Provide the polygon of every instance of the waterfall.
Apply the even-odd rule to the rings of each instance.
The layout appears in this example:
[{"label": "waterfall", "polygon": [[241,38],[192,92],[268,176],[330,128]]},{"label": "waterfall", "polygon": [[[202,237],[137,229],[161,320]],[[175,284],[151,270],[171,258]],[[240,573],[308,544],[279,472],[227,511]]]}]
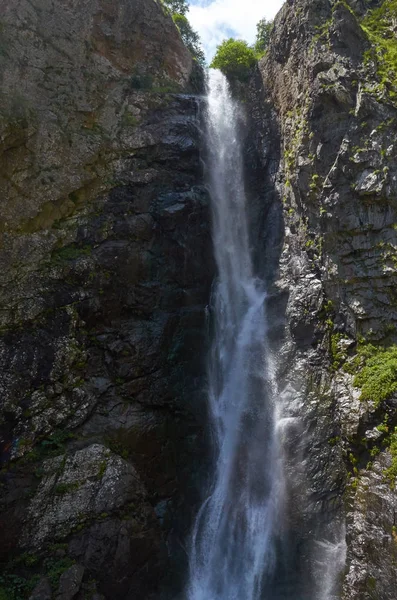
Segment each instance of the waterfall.
[{"label": "waterfall", "polygon": [[242,144],[239,138],[239,107],[232,97],[226,78],[219,71],[209,70],[206,135],[208,151],[206,161],[212,206],[213,238],[218,274],[212,297],[214,329],[209,365],[209,399],[210,419],[216,456],[212,487],[197,516],[192,537],[190,557],[190,578],[187,593],[189,600],[259,600],[264,579],[272,574],[275,563],[275,528],[283,498],[283,480],[277,430],[276,395],[271,357],[267,342],[267,327],[265,305],[266,291],[263,281],[254,276],[251,258],[246,195],[244,187]]}]

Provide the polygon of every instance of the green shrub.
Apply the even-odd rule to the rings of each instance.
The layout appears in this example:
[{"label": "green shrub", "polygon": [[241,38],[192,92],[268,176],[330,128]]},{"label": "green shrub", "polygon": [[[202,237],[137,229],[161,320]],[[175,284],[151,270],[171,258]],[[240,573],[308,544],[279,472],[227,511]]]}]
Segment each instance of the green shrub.
[{"label": "green shrub", "polygon": [[57,589],[61,575],[71,567],[75,564],[75,560],[68,557],[65,557],[60,559],[49,558],[45,560],[46,573],[51,585],[52,589]]},{"label": "green shrub", "polygon": [[391,397],[393,393],[397,391],[397,346],[392,346],[388,348],[378,347],[368,344],[358,349],[357,356],[351,364],[359,369],[354,378],[353,383],[355,387],[361,388],[361,400],[373,400],[375,405],[379,406],[381,402]]},{"label": "green shrub", "polygon": [[389,447],[388,447],[392,457],[392,462],[390,467],[385,470],[385,476],[390,480],[392,488],[394,489],[397,475],[397,427],[391,435],[389,439]]},{"label": "green shrub", "polygon": [[78,489],[79,487],[79,483],[75,482],[73,483],[60,483],[55,486],[55,490],[54,490],[56,495],[64,495],[68,493],[72,492]]},{"label": "green shrub", "polygon": [[370,11],[360,24],[367,35],[373,47],[369,52],[367,52],[364,58],[368,60],[372,59],[376,62],[377,71],[381,84],[382,89],[386,91],[392,100],[397,100],[397,88],[396,84],[397,76],[397,42],[393,26],[397,17],[397,0],[385,0],[380,7]]},{"label": "green shrub", "polygon": [[220,69],[230,80],[238,80],[244,82],[249,78],[251,69],[256,63],[256,58],[254,50],[248,46],[247,42],[243,40],[236,40],[231,38],[222,42],[217,48],[216,54],[210,66],[212,68]]},{"label": "green shrub", "polygon": [[34,576],[29,579],[27,579],[14,573],[6,573],[0,576],[0,600],[23,600],[28,597],[38,582],[38,576]]},{"label": "green shrub", "polygon": [[175,13],[172,18],[180,33],[183,42],[190,52],[195,60],[200,64],[203,65],[205,64],[205,56],[202,48],[199,34],[193,29],[187,17],[183,14]]},{"label": "green shrub", "polygon": [[189,7],[187,0],[161,0],[163,4],[171,14],[178,14],[185,15],[187,11],[188,13]]},{"label": "green shrub", "polygon": [[256,40],[254,46],[254,50],[258,58],[262,57],[265,53],[269,44],[270,40],[270,36],[273,29],[273,21],[268,21],[264,18],[257,23],[257,31]]},{"label": "green shrub", "polygon": [[347,357],[347,352],[346,347],[343,343],[343,340],[346,339],[344,335],[339,333],[331,334],[330,341],[330,349],[332,360],[332,369],[336,371],[345,361]]}]

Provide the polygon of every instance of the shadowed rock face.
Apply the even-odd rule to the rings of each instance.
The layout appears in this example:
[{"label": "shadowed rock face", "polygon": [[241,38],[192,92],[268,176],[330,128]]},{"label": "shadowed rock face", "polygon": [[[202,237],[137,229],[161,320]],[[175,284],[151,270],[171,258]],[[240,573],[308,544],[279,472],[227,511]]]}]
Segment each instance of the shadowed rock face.
[{"label": "shadowed rock face", "polygon": [[[55,2],[36,0],[0,6],[0,204],[0,371],[2,460],[0,513],[2,578],[0,596],[13,597],[16,574],[24,595],[32,600],[126,600],[176,597],[186,568],[185,540],[205,465],[205,308],[214,271],[208,221],[208,203],[200,160],[200,101],[192,95],[192,61],[172,22],[154,0]],[[330,4],[322,0],[287,2],[277,17],[267,56],[262,60],[248,90],[245,163],[255,268],[268,279],[270,338],[278,356],[280,393],[294,398],[290,415],[297,425],[287,439],[289,509],[283,525],[290,535],[295,563],[276,573],[275,598],[323,593],[325,574],[312,539],[340,541],[347,523],[347,570],[340,596],[345,600],[393,599],[396,586],[396,494],[386,472],[391,464],[390,435],[397,423],[396,398],[359,400],[360,390],[353,385],[360,338],[379,346],[395,343],[397,234],[396,105],[388,87],[381,85],[374,60],[366,60],[372,45],[361,23],[368,9],[360,2]]]},{"label": "shadowed rock face", "polygon": [[[203,462],[203,394],[206,335],[205,314],[213,272],[207,206],[199,156],[199,101],[181,92],[189,91],[192,62],[170,17],[153,0],[64,2],[58,3],[35,0],[0,7],[0,66],[2,74],[0,128],[0,189],[2,218],[0,251],[1,303],[0,377],[2,462],[0,519],[4,581],[0,590],[9,598],[14,592],[12,574],[19,574],[26,595],[39,577],[32,598],[146,598],[159,587],[175,585],[186,562],[183,542],[196,496],[196,478]],[[30,559],[9,562],[21,552]]]},{"label": "shadowed rock face", "polygon": [[[397,298],[395,261],[397,244],[396,104],[391,83],[382,86],[376,62],[370,59],[377,44],[362,27],[368,8],[359,2],[346,4],[304,0],[286,3],[276,19],[268,54],[260,63],[265,100],[275,108],[280,134],[273,137],[273,148],[279,146],[282,158],[276,181],[280,196],[283,200],[285,237],[276,287],[287,296],[285,345],[280,352],[285,364],[279,379],[285,378],[285,393],[295,395],[298,415],[305,419],[304,441],[297,436],[292,452],[301,453],[307,485],[305,490],[294,486],[293,474],[291,480],[294,508],[286,520],[301,546],[299,555],[308,557],[303,531],[310,526],[318,538],[332,539],[334,524],[346,520],[347,562],[346,575],[340,597],[346,600],[392,599],[396,587],[395,552],[395,515],[397,496],[387,471],[391,464],[390,435],[397,423],[395,396],[379,403],[376,397],[360,400],[360,389],[353,385],[355,376],[364,363],[354,360],[363,344],[371,342],[376,348],[396,343]],[[390,18],[389,38],[393,38],[393,22]],[[324,572],[320,584],[324,592]],[[383,3],[371,3],[373,8]]]}]

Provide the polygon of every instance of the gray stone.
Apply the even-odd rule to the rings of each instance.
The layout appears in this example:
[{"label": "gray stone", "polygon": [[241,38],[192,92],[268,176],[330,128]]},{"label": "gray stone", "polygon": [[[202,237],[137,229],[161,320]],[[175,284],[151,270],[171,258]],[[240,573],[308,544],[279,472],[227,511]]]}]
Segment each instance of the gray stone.
[{"label": "gray stone", "polygon": [[43,577],[36,586],[33,591],[28,600],[52,600],[52,592],[50,583],[47,578]]},{"label": "gray stone", "polygon": [[66,571],[61,575],[58,590],[56,596],[56,600],[73,600],[79,591],[84,574],[85,569],[82,565],[76,564],[73,565]]}]

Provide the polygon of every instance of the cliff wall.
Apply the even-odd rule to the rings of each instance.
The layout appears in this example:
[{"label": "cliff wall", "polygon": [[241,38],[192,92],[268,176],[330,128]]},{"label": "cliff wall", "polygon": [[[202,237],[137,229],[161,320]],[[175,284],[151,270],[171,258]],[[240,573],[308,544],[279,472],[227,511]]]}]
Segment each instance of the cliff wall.
[{"label": "cliff wall", "polygon": [[192,59],[170,17],[155,0],[53,2],[49,0],[20,1],[0,6],[0,168],[1,236],[0,249],[1,307],[0,366],[2,463],[0,517],[2,572],[0,598],[71,598],[147,598],[161,583],[165,590],[169,572],[178,575],[186,560],[183,542],[195,496],[195,478],[202,435],[202,417],[197,407],[203,386],[206,306],[213,272],[207,210],[199,153],[199,104],[189,93],[192,89]]},{"label": "cliff wall", "polygon": [[[302,554],[316,577],[316,561],[321,563],[321,541],[331,541],[327,562],[338,564],[338,552],[343,561],[344,522],[346,518],[347,562],[342,594],[342,599],[392,599],[396,585],[395,488],[396,363],[395,354],[397,311],[396,280],[397,219],[396,118],[395,66],[392,57],[397,45],[395,29],[395,3],[331,2],[300,0],[286,3],[276,19],[268,52],[260,64],[261,82],[255,93],[275,108],[280,135],[273,138],[282,158],[274,184],[283,205],[284,238],[275,293],[286,299],[284,344],[280,350],[284,366],[280,368],[280,381],[284,381],[282,392],[296,399],[291,414],[306,423],[299,436],[289,435],[290,465],[299,455],[308,486],[301,489],[290,472],[290,492],[295,508],[289,518],[292,530],[298,520],[297,539],[308,527],[301,524],[306,520],[320,543],[311,556],[302,539]],[[326,588],[327,569],[322,566],[318,594]]]}]

